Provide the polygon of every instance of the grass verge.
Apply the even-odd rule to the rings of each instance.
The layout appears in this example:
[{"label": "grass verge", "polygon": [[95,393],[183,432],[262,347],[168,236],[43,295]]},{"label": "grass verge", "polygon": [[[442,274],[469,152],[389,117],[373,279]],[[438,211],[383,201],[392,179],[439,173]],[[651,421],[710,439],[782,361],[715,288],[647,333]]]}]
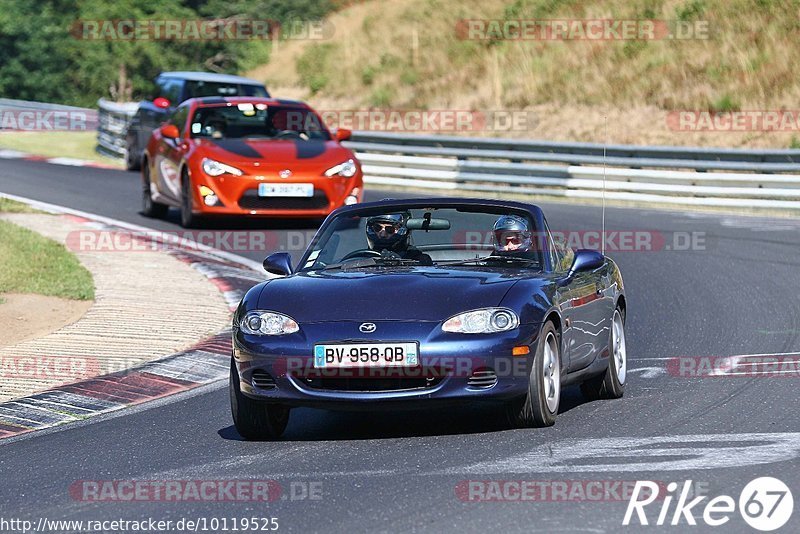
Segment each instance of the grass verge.
[{"label": "grass verge", "polygon": [[67,157],[87,160],[108,165],[113,165],[122,168],[123,164],[121,160],[105,156],[96,151],[96,132],[10,132],[8,133],[0,133],[0,148],[14,150],[45,157]]},{"label": "grass verge", "polygon": [[46,213],[36,209],[26,204],[12,200],[0,197],[0,213]]},{"label": "grass verge", "polygon": [[[37,233],[9,222],[0,220],[0,293],[32,293],[78,300],[94,300],[94,286],[92,277],[88,270],[81,265],[75,256],[62,245]],[[0,212],[22,213],[35,211],[26,205],[0,198]]]}]

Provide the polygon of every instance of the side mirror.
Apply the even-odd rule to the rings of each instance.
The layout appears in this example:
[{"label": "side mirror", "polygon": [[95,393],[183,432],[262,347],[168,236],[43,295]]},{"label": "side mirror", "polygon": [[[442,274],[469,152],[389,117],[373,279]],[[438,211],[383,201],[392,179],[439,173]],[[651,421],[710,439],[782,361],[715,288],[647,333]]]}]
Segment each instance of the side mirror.
[{"label": "side mirror", "polygon": [[278,252],[270,255],[264,259],[263,266],[266,272],[281,276],[286,276],[292,274],[291,255],[286,252]]},{"label": "side mirror", "polygon": [[571,276],[578,272],[590,271],[598,268],[602,266],[604,262],[604,257],[599,251],[584,249],[580,249],[575,252],[575,254],[572,265],[569,272]]},{"label": "side mirror", "polygon": [[336,131],[335,135],[335,139],[338,141],[345,141],[350,139],[352,135],[352,131],[348,129],[340,128]]},{"label": "side mirror", "polygon": [[157,107],[162,109],[166,109],[170,107],[171,105],[171,101],[166,98],[162,97],[158,97],[153,100],[153,104]]},{"label": "side mirror", "polygon": [[160,131],[161,135],[165,138],[175,139],[180,136],[178,129],[175,125],[171,124],[166,124],[160,127]]},{"label": "side mirror", "polygon": [[598,251],[586,249],[580,249],[575,251],[573,262],[566,276],[559,280],[559,286],[567,286],[572,280],[576,273],[594,270],[600,267],[604,264],[605,260],[604,256]]}]

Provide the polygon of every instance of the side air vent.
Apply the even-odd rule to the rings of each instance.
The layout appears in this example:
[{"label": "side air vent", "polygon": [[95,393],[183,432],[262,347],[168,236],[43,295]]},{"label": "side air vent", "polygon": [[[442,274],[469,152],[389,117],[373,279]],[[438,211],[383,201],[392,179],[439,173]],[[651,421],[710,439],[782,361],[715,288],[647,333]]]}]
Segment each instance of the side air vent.
[{"label": "side air vent", "polygon": [[272,389],[276,388],[276,384],[274,378],[268,373],[262,370],[254,370],[252,376],[252,383],[254,387],[261,389]]},{"label": "side air vent", "polygon": [[478,369],[480,370],[475,370],[467,381],[468,387],[486,389],[493,387],[497,383],[498,377],[493,369]]}]

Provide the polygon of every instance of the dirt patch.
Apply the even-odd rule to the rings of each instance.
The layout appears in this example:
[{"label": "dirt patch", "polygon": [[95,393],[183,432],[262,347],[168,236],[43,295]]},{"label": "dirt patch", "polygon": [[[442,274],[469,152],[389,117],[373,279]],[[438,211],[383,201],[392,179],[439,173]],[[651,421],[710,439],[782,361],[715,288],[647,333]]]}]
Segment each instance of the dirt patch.
[{"label": "dirt patch", "polygon": [[81,301],[34,294],[0,294],[0,347],[31,339],[35,339],[58,330],[80,319],[93,305],[93,301]]}]

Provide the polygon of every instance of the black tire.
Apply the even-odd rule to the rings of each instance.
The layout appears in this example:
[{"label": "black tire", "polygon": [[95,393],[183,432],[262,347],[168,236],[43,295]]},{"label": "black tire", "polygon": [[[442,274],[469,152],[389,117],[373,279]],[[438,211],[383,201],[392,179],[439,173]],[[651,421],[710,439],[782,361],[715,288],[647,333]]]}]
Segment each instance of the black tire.
[{"label": "black tire", "polygon": [[257,401],[247,397],[241,392],[239,378],[234,359],[231,357],[231,363],[229,387],[231,410],[235,428],[242,437],[249,440],[270,440],[279,438],[284,432],[288,424],[290,408],[285,406]]},{"label": "black tire", "polygon": [[155,218],[164,218],[168,211],[168,206],[164,204],[158,203],[153,201],[151,195],[151,184],[149,170],[149,165],[145,165],[142,171],[142,184],[143,188],[142,195],[142,214],[148,217]]},{"label": "black tire", "polygon": [[[507,416],[512,426],[523,428],[552,426],[555,422],[559,407],[561,387],[560,377],[561,355],[561,348],[560,335],[552,322],[548,321],[543,328],[538,342],[530,373],[528,392],[523,398],[513,401],[507,405]],[[551,374],[546,378],[547,369]],[[549,364],[545,370],[545,361]],[[548,396],[551,400],[548,407]],[[548,352],[546,357],[546,347]]]},{"label": "black tire", "polygon": [[[620,308],[616,308],[612,319],[612,325],[609,335],[609,364],[604,373],[584,381],[581,385],[581,390],[584,396],[591,400],[620,398],[624,395],[625,381],[627,373],[627,359],[624,329],[624,311]],[[622,351],[621,358],[619,352],[620,347]]]},{"label": "black tire", "polygon": [[193,199],[191,181],[185,167],[182,171],[181,186],[180,222],[182,227],[187,228],[194,228],[199,226],[202,218],[198,215],[192,212],[193,206]]},{"label": "black tire", "polygon": [[136,147],[130,143],[128,143],[126,152],[125,163],[126,169],[130,171],[136,171],[141,169],[142,165],[142,155]]}]

